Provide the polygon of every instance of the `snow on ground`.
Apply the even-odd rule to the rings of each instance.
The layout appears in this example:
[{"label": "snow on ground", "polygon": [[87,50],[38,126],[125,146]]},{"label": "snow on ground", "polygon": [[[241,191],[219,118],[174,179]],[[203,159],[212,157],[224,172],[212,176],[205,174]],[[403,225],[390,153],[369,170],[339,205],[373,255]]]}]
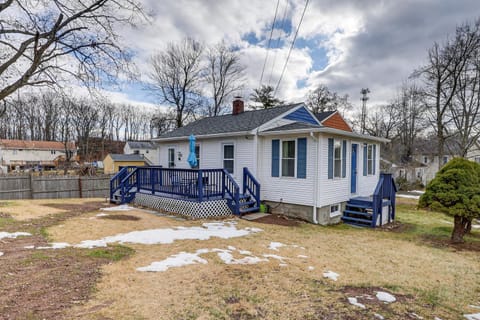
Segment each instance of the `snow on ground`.
[{"label": "snow on ground", "polygon": [[465,314],[464,317],[469,320],[480,320],[480,313],[475,313],[477,314]]},{"label": "snow on ground", "polygon": [[170,268],[175,267],[179,267],[187,265],[195,264],[199,263],[203,264],[207,264],[207,260],[203,259],[204,258],[199,257],[199,254],[208,252],[208,249],[200,249],[194,253],[180,252],[179,254],[173,255],[162,261],[154,262],[148,266],[144,267],[137,268],[137,271],[150,272],[161,272],[165,271]]},{"label": "snow on ground", "polygon": [[309,271],[313,271],[315,268],[316,267],[310,266],[308,268]]},{"label": "snow on ground", "polygon": [[12,233],[6,232],[0,232],[0,239],[7,238],[17,238],[19,236],[31,236],[31,234],[26,232],[16,232]]},{"label": "snow on ground", "polygon": [[309,257],[305,255],[297,255],[298,259],[299,258],[307,259]]},{"label": "snow on ground", "polygon": [[408,314],[410,315],[410,316],[415,319],[420,319],[418,320],[424,319],[423,317],[413,312],[412,312]]},{"label": "snow on ground", "polygon": [[2,252],[0,252],[0,256],[3,256],[5,254]]},{"label": "snow on ground", "polygon": [[417,200],[421,197],[417,195],[401,194],[398,194],[397,192],[396,196],[399,197],[403,198],[416,199],[417,199]]},{"label": "snow on ground", "polygon": [[102,208],[99,210],[106,211],[128,211],[136,209],[132,207],[125,204],[121,205],[112,207]]},{"label": "snow on ground", "polygon": [[348,299],[349,303],[353,305],[361,308],[364,309],[366,308],[364,304],[359,303],[357,300],[357,298],[353,297],[348,297]]},{"label": "snow on ground", "polygon": [[41,249],[39,250],[46,249],[63,249],[69,247],[70,247],[70,245],[69,243],[61,242],[55,242],[53,243],[49,243],[49,246],[46,246],[36,247],[36,249]]},{"label": "snow on ground", "polygon": [[24,249],[33,249],[36,247],[33,245],[27,245],[29,246],[24,246]]},{"label": "snow on ground", "polygon": [[334,281],[337,281],[339,276],[340,275],[332,271],[326,271],[328,272],[324,272],[323,275],[324,278],[328,278]]},{"label": "snow on ground", "polygon": [[374,313],[374,317],[381,320],[382,320],[386,319],[381,315],[377,313]]},{"label": "snow on ground", "polygon": [[424,194],[425,192],[426,191],[418,190],[412,190],[408,192],[415,193]]},{"label": "snow on ground", "polygon": [[468,307],[476,309],[480,309],[480,306],[473,305],[469,305]]},{"label": "snow on ground", "polygon": [[396,301],[396,298],[392,295],[391,294],[386,292],[378,291],[376,294],[377,299],[383,302],[387,303],[391,303]]},{"label": "snow on ground", "polygon": [[[100,213],[96,215],[93,217],[88,218],[91,219],[95,219],[99,217],[102,217],[109,216],[109,214],[104,213]],[[107,208],[103,208],[101,209],[105,209]]]},{"label": "snow on ground", "polygon": [[218,257],[225,263],[228,264],[256,264],[260,262],[266,262],[270,261],[268,259],[264,259],[254,256],[246,256],[242,258],[239,259],[235,259],[232,254],[232,250],[216,249],[212,249],[212,252],[217,252]]},{"label": "snow on ground", "polygon": [[151,245],[152,244],[170,244],[177,240],[207,240],[214,237],[225,239],[244,236],[254,233],[262,231],[262,229],[249,227],[242,229],[237,229],[235,222],[215,222],[211,223],[205,223],[200,227],[181,227],[162,229],[155,229],[131,232],[107,237],[97,240],[86,240],[74,246],[81,248],[106,247],[108,243],[131,243]]},{"label": "snow on ground", "polygon": [[279,251],[278,248],[286,246],[285,244],[278,242],[271,242],[268,248],[268,249],[276,251]]}]

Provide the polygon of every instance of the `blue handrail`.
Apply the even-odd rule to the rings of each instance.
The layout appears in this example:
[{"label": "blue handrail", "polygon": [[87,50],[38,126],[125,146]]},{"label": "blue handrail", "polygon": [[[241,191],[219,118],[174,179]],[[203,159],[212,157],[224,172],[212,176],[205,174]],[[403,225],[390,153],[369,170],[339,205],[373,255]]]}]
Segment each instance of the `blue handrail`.
[{"label": "blue handrail", "polygon": [[240,188],[239,186],[234,179],[226,169],[223,169],[223,181],[224,190],[225,194],[229,196],[229,200],[228,204],[233,213],[237,215],[240,214]]},{"label": "blue handrail", "polygon": [[371,226],[375,228],[378,216],[380,216],[380,223],[382,223],[383,213],[383,200],[389,200],[390,202],[389,207],[391,211],[389,209],[388,217],[389,221],[395,218],[395,198],[397,190],[392,174],[385,173],[381,173],[379,181],[375,189],[373,196],[372,202],[373,210],[372,221]]},{"label": "blue handrail", "polygon": [[251,172],[249,171],[247,167],[243,167],[243,194],[247,194],[247,192],[252,195],[255,199],[257,206],[261,205],[260,204],[260,184],[255,178]]}]

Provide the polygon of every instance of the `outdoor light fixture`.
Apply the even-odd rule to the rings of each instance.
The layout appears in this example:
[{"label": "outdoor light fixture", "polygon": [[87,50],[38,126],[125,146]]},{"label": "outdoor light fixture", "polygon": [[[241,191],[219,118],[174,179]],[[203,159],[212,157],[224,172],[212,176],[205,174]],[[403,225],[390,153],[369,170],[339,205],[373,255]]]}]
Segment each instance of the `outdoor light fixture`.
[{"label": "outdoor light fixture", "polygon": [[179,150],[178,155],[178,160],[180,161],[182,157],[183,156],[181,152]]}]

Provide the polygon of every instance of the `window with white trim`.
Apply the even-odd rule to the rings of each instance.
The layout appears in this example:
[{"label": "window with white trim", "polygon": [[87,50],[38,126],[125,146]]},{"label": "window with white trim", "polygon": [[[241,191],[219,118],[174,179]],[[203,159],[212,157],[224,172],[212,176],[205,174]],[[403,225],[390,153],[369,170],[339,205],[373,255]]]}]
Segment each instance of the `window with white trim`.
[{"label": "window with white trim", "polygon": [[340,209],[340,205],[338,204],[334,204],[336,205],[331,205],[330,208],[330,217],[333,217],[337,216],[341,214]]},{"label": "window with white trim", "polygon": [[281,148],[282,148],[281,155],[281,177],[295,177],[295,165],[296,157],[295,159],[296,151],[296,140],[286,140],[282,141]]},{"label": "window with white trim", "polygon": [[474,161],[478,163],[480,163],[480,156],[476,156]]},{"label": "window with white trim", "polygon": [[337,178],[341,178],[342,176],[342,142],[339,140],[334,140],[334,177]]},{"label": "window with white trim", "polygon": [[175,166],[175,148],[168,148],[168,168],[174,168]]},{"label": "window with white trim", "polygon": [[223,144],[223,168],[227,170],[229,173],[233,174],[234,172],[234,152],[235,154],[234,144]]},{"label": "window with white trim", "polygon": [[197,164],[196,168],[199,168],[200,166],[200,145],[196,145],[195,148],[195,153]]},{"label": "window with white trim", "polygon": [[367,147],[367,174],[369,175],[373,175],[374,173],[374,158],[373,145],[369,144]]}]

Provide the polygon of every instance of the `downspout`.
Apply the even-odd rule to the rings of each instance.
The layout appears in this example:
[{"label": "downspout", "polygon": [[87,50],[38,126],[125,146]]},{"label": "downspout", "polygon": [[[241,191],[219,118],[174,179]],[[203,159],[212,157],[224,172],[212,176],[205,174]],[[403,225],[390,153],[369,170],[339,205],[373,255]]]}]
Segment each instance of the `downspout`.
[{"label": "downspout", "polygon": [[317,215],[317,205],[318,185],[318,156],[319,152],[318,147],[318,140],[315,136],[313,132],[309,132],[312,139],[316,142],[316,147],[314,167],[314,182],[313,203],[313,220],[314,224],[318,224]]}]

